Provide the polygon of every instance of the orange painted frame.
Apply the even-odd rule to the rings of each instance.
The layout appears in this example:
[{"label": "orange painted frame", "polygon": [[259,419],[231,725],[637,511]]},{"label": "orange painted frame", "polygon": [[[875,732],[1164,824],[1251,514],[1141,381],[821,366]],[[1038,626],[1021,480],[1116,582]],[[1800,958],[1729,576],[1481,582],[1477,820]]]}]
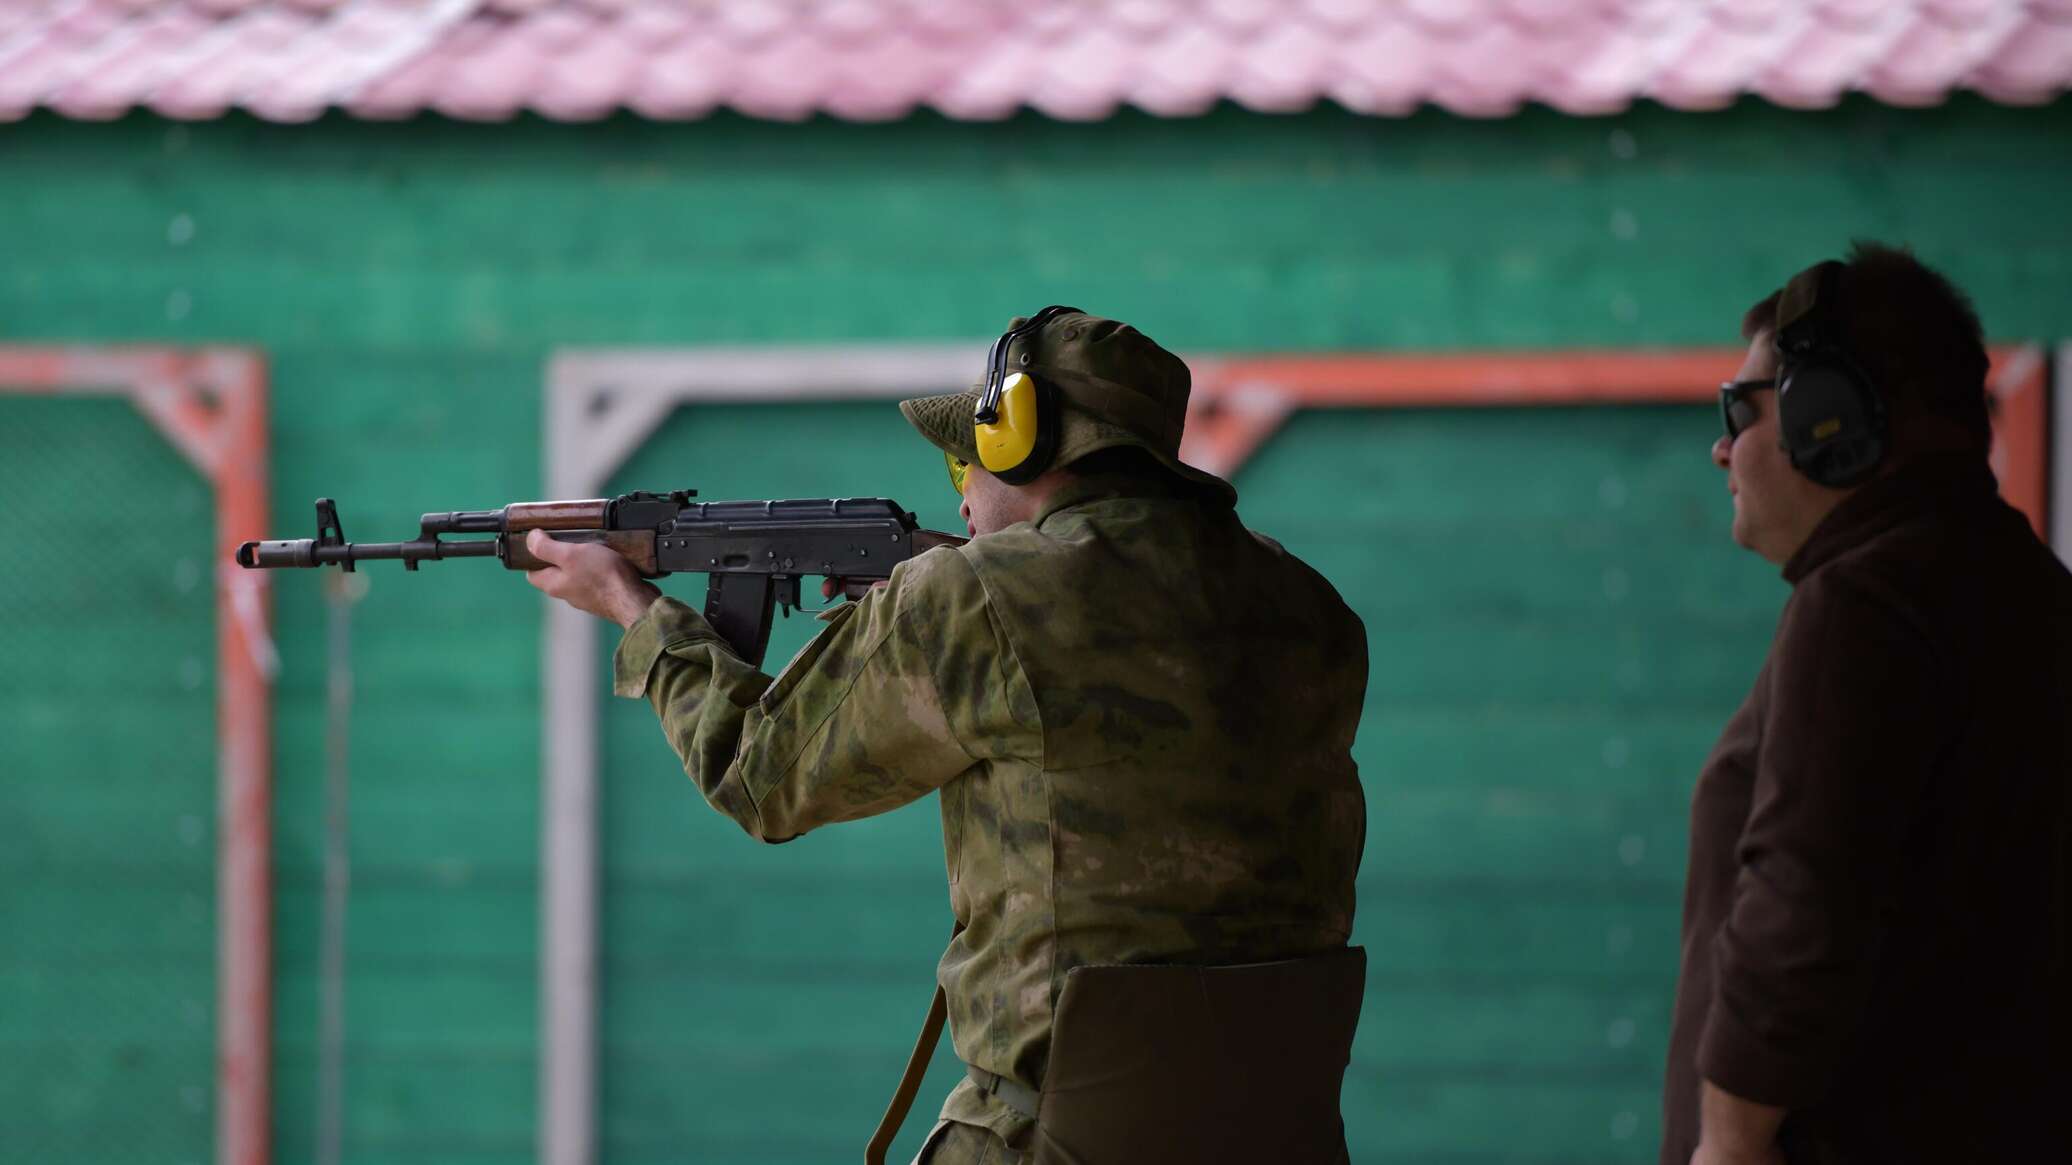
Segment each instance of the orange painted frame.
[{"label": "orange painted frame", "polygon": [[259,354],[243,349],[32,347],[0,345],[0,391],[60,395],[117,395],[126,397],[212,484],[216,505],[218,720],[217,1162],[221,1165],[266,1165],[270,1152],[271,925],[271,691],[276,662],[270,636],[270,597],[264,573],[237,570],[232,559],[239,540],[268,526],[267,376]]},{"label": "orange painted frame", "polygon": [[[1734,347],[1631,352],[1522,352],[1499,355],[1302,355],[1212,358],[1193,361],[1194,388],[1181,456],[1191,463],[1227,477],[1240,468],[1298,407],[1504,407],[1599,404],[1712,404],[1719,383],[1732,377],[1745,352]],[[2047,360],[2039,344],[1993,346],[1989,388],[1996,402],[1992,463],[2005,498],[2027,515],[2040,536],[2047,536],[2048,463]],[[1692,453],[1704,457],[1703,442]]]}]

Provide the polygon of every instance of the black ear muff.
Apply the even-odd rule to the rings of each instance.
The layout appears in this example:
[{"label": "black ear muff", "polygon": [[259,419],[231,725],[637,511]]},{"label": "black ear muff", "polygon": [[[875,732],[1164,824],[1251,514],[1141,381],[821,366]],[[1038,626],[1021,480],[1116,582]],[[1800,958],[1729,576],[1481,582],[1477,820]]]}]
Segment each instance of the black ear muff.
[{"label": "black ear muff", "polygon": [[1781,377],[1779,394],[1780,430],[1793,466],[1814,482],[1836,488],[1856,485],[1871,475],[1882,461],[1886,450],[1886,419],[1882,400],[1866,387],[1859,375],[1835,361],[1807,361]]},{"label": "black ear muff", "polygon": [[1034,480],[1047,470],[1058,449],[1062,427],[1057,387],[1026,371],[1007,371],[1010,350],[1016,341],[1037,334],[1046,323],[1060,315],[1079,312],[1076,308],[1052,304],[1001,334],[989,354],[986,384],[974,411],[974,441],[982,467],[1009,485],[1024,485]]},{"label": "black ear muff", "polygon": [[1835,313],[1843,264],[1830,260],[1795,276],[1780,298],[1774,341],[1780,364],[1777,401],[1782,442],[1793,466],[1811,481],[1834,488],[1850,487],[1868,478],[1883,461],[1888,445],[1889,424],[1885,403],[1841,344]]}]

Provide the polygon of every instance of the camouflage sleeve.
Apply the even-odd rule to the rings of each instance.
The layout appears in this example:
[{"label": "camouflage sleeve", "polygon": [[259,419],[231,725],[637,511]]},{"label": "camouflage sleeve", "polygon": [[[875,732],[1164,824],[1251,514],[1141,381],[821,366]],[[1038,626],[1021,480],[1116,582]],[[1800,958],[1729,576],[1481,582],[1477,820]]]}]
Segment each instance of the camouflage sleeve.
[{"label": "camouflage sleeve", "polygon": [[650,700],[665,734],[709,803],[761,841],[785,841],[820,825],[886,812],[930,793],[974,764],[951,722],[967,719],[946,708],[937,682],[938,640],[957,631],[943,624],[942,604],[930,600],[924,577],[910,562],[897,570],[888,586],[830,612],[827,625],[774,679],[740,659],[695,610],[673,599],[659,599],[626,633],[614,658],[616,693]]}]

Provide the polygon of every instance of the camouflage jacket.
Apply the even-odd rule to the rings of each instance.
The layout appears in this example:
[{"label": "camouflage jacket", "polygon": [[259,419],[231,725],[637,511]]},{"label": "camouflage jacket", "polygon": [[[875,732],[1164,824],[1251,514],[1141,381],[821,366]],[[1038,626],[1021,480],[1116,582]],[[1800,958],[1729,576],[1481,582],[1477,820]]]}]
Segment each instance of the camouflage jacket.
[{"label": "camouflage jacket", "polygon": [[[1035,520],[906,562],[863,601],[845,605],[774,680],[738,659],[692,608],[664,597],[626,633],[614,661],[618,694],[647,698],[707,801],[762,841],[783,841],[823,824],[882,813],[939,789],[952,912],[963,928],[939,962],[956,1052],[966,1062],[1037,1088],[1044,1074],[1055,1006],[1068,969],[1092,963],[1235,963],[1312,953],[1347,942],[1366,815],[1351,750],[1366,684],[1365,630],[1329,583],[1276,544],[1244,529],[1231,509],[1095,478],[1067,484]],[[951,1094],[942,1115],[1017,1139],[1027,1121],[966,1081]]]}]

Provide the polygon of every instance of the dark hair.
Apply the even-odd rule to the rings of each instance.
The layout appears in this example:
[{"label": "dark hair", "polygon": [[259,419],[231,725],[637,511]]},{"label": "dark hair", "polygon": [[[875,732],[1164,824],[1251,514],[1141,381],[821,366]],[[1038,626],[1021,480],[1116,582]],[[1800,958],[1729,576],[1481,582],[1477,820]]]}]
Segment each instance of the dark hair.
[{"label": "dark hair", "polygon": [[[1960,424],[1983,447],[1991,443],[1989,404],[1985,386],[1988,364],[1980,321],[1970,299],[1944,276],[1918,261],[1909,250],[1860,240],[1853,243],[1838,282],[1839,299],[1835,319],[1840,343],[1903,424],[1906,417],[1929,412]],[[1749,340],[1775,329],[1780,288],[1751,307],[1742,317],[1742,336]]]}]

